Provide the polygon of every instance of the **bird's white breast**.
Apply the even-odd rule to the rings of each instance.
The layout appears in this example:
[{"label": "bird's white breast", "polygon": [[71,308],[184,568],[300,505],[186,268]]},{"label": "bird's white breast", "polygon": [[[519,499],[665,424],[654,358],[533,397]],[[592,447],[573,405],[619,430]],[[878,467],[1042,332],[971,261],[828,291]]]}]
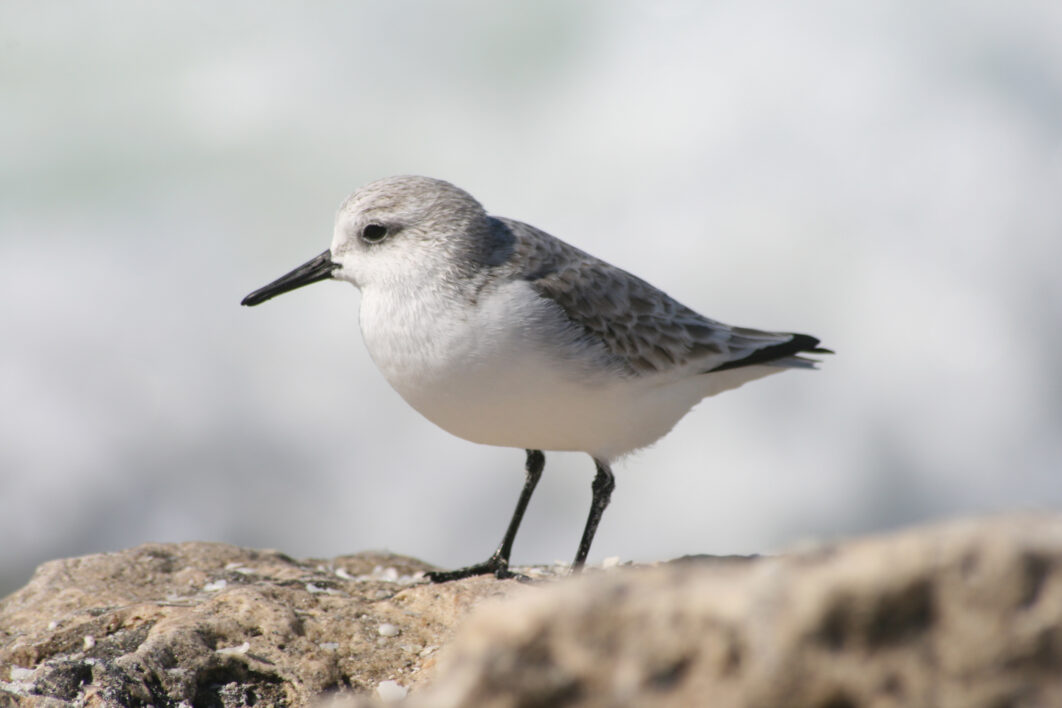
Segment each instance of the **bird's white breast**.
[{"label": "bird's white breast", "polygon": [[414,297],[400,297],[366,288],[362,299],[360,321],[368,351],[386,378],[411,406],[448,432],[478,443],[535,449],[584,451],[607,460],[649,444],[665,434],[706,393],[686,379],[680,381],[624,377],[603,367],[600,356],[578,340],[578,334],[554,304],[536,295],[524,281],[512,281],[486,293],[474,304],[445,292],[421,288]]}]

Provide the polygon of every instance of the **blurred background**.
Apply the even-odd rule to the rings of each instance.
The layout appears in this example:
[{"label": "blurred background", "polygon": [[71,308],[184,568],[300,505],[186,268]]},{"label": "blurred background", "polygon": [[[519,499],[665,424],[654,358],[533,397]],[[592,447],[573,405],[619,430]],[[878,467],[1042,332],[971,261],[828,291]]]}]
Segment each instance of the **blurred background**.
[{"label": "blurred background", "polygon": [[[812,333],[838,352],[816,372],[791,372],[706,401],[659,443],[617,464],[617,488],[590,557],[648,561],[688,554],[764,552],[942,517],[1019,508],[1062,509],[1062,3],[925,1],[699,2],[333,2],[297,3],[7,0],[0,9],[0,592],[15,590],[43,560],[159,541],[216,540],[316,557],[384,548],[452,567],[484,559],[500,538],[523,480],[521,451],[480,446],[447,435],[406,406],[369,361],[357,329],[358,292],[345,283],[322,283],[252,309],[239,307],[241,297],[327,248],[337,205],[356,187],[380,176],[412,172],[445,178],[472,192],[492,213],[523,219],[645,278],[707,316],[735,324]],[[572,559],[589,503],[593,464],[585,454],[547,454],[547,468],[513,552],[516,564]]]}]

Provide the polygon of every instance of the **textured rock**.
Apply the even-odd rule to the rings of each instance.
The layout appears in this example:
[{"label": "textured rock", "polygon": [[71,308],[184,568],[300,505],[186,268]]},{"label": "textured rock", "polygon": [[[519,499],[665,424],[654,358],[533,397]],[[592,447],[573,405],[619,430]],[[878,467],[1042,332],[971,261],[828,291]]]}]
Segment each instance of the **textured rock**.
[{"label": "textured rock", "polygon": [[421,668],[434,662],[434,652],[448,639],[454,623],[482,598],[521,590],[521,585],[482,578],[442,587],[416,582],[417,575],[431,566],[398,555],[362,554],[325,561],[296,561],[276,552],[246,550],[220,543],[148,544],[124,552],[53,561],[41,566],[28,585],[0,604],[0,707],[18,700],[20,705],[178,706],[305,705],[314,697],[338,691],[370,693],[384,680],[407,686],[419,682]]},{"label": "textured rock", "polygon": [[692,562],[595,575],[556,585],[547,591],[484,606],[472,616],[440,658],[436,682],[409,701],[409,706],[744,706],[789,708],[922,707],[989,708],[1062,705],[1062,518],[1012,517],[950,524],[848,543],[842,546],[746,563]]},{"label": "textured rock", "polygon": [[300,563],[277,553],[249,551],[218,544],[148,545],[120,553],[51,562],[41,567],[28,586],[0,603],[0,706],[177,706],[306,705],[330,694],[332,705],[365,706],[402,698],[408,708],[475,706],[746,706],[760,708],[1012,707],[1062,705],[1062,516],[1014,516],[944,524],[767,559],[690,559],[649,568],[622,567],[569,580],[529,585],[480,577],[436,587],[414,580],[426,565],[403,557],[363,555]]}]

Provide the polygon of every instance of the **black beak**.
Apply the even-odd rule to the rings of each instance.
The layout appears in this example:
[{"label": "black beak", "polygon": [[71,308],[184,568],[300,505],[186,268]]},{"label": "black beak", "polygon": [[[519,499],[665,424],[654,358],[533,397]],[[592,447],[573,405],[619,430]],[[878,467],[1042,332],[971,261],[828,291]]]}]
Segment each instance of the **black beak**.
[{"label": "black beak", "polygon": [[333,271],[340,266],[331,260],[331,250],[326,250],[318,256],[265,286],[251,293],[241,301],[241,305],[248,306],[257,305],[285,292],[322,280],[331,278]]}]

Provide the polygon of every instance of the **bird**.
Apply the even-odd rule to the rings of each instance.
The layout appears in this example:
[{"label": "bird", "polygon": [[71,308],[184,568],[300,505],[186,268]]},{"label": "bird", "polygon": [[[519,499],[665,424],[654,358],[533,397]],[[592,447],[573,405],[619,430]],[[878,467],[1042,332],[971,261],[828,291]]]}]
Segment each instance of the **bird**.
[{"label": "bird", "polygon": [[544,451],[575,451],[590,454],[595,466],[591,505],[572,567],[574,573],[584,567],[596,530],[616,484],[611,465],[619,458],[663,438],[692,407],[705,398],[788,368],[814,368],[818,361],[807,355],[833,354],[810,335],[731,326],[698,314],[647,282],[527,223],[491,214],[469,193],[441,179],[406,175],[378,179],[354,191],[338,209],[330,248],[244,298],[241,305],[253,307],[281,294],[326,279],[350,282],[360,290],[359,324],[369,355],[394,390],[419,413],[449,433],[472,442],[525,450],[524,484],[501,542],[488,560],[455,570],[427,573],[435,583],[489,573],[500,579],[519,577],[509,566],[513,542],[545,464]]}]

